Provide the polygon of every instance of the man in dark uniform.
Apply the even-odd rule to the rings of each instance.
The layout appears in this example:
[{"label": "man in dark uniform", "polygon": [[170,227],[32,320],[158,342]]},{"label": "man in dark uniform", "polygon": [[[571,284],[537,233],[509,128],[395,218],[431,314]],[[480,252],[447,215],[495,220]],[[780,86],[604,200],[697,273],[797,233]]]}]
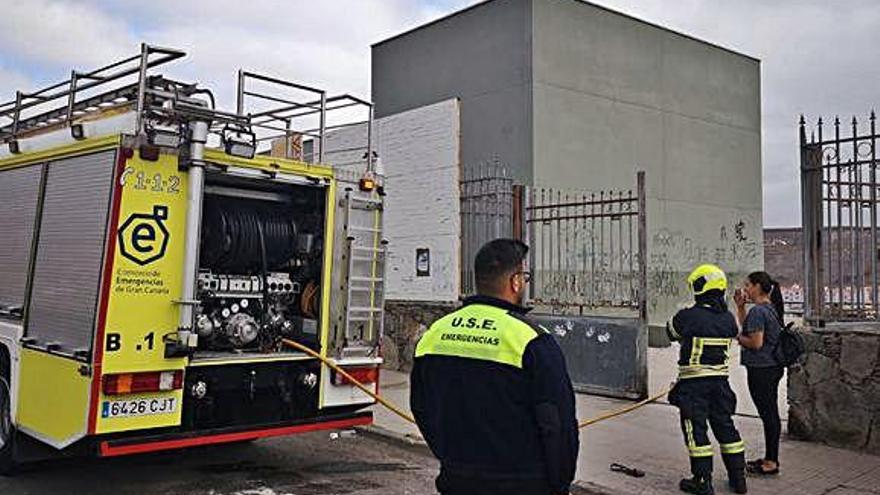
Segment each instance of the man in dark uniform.
[{"label": "man in dark uniform", "polygon": [[526,317],[527,310],[521,306],[530,275],[522,267],[528,247],[517,240],[499,239],[485,244],[476,255],[475,276],[478,295],[466,299],[462,308],[436,321],[418,342],[411,378],[411,407],[421,432],[442,467],[435,484],[442,495],[556,495],[567,494],[574,477],[579,444],[573,391],[561,350],[552,336]]},{"label": "man in dark uniform", "polygon": [[713,495],[714,491],[712,483],[713,453],[708,435],[707,420],[720,445],[723,461],[727,469],[729,485],[736,493],[747,493],[744,454],[745,446],[731,418],[736,408],[736,397],[728,382],[730,342],[737,337],[738,329],[734,315],[728,311],[724,298],[727,282],[724,272],[715,265],[700,265],[688,277],[688,284],[694,295],[696,305],[678,312],[667,326],[667,332],[672,340],[681,342],[678,381],[669,395],[669,401],[680,409],[681,425],[690,458],[692,478],[682,480],[679,487],[683,491],[699,495]]}]

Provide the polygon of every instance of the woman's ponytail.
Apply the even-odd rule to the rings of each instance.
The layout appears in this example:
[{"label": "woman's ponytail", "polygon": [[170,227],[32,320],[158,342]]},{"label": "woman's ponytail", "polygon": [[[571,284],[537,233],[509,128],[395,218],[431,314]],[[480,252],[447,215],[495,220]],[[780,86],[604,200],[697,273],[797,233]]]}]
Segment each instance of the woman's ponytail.
[{"label": "woman's ponytail", "polygon": [[759,285],[764,293],[768,294],[771,303],[775,310],[780,323],[784,327],[784,300],[779,283],[774,280],[765,272],[753,272],[748,275],[749,281],[753,284]]},{"label": "woman's ponytail", "polygon": [[779,283],[774,280],[772,282],[772,288],[770,294],[769,293],[771,303],[776,311],[781,326],[785,326],[784,319],[785,308],[784,304],[785,304]]}]

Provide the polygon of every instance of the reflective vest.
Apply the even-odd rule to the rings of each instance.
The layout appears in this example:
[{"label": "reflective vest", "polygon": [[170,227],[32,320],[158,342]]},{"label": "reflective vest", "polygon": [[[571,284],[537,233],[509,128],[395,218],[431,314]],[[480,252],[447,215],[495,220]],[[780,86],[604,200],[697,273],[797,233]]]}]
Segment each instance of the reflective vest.
[{"label": "reflective vest", "polygon": [[735,319],[732,314],[726,311],[719,311],[706,306],[696,305],[696,306],[679,311],[667,325],[667,332],[671,340],[680,342],[679,371],[679,379],[728,376],[729,370],[731,344],[738,331]]},{"label": "reflective vest", "polygon": [[429,355],[449,356],[491,361],[522,369],[523,355],[529,343],[539,336],[532,326],[512,315],[505,309],[483,304],[470,304],[436,321],[422,337],[417,345],[415,358]]},{"label": "reflective vest", "polygon": [[[679,364],[679,379],[715,376],[729,376],[730,348],[732,339],[726,338],[713,338],[693,337],[691,341],[690,354],[687,364]],[[719,364],[718,359],[709,360],[704,358],[704,354],[707,349],[718,350],[722,354],[721,361]]]}]

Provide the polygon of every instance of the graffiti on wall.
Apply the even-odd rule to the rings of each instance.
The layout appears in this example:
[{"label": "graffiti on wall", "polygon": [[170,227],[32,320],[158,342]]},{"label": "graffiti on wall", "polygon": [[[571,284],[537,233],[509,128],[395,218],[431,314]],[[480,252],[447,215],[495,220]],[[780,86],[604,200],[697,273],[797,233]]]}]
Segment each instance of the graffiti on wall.
[{"label": "graffiti on wall", "polygon": [[760,241],[749,236],[749,223],[742,218],[728,224],[720,226],[717,237],[714,241],[702,242],[683,232],[664,228],[656,231],[651,239],[651,245],[649,251],[649,277],[648,284],[650,309],[657,310],[663,300],[683,300],[689,297],[683,278],[694,266],[704,263],[717,264],[731,275],[753,268],[761,256],[761,246]]},{"label": "graffiti on wall", "polygon": [[579,301],[586,305],[623,307],[638,304],[638,253],[630,243],[628,226],[615,229],[613,237],[607,228],[601,232],[587,226],[571,224],[551,228],[545,225],[538,225],[536,231],[544,242],[537,242],[531,247],[534,255],[532,268],[534,292],[544,301]]}]

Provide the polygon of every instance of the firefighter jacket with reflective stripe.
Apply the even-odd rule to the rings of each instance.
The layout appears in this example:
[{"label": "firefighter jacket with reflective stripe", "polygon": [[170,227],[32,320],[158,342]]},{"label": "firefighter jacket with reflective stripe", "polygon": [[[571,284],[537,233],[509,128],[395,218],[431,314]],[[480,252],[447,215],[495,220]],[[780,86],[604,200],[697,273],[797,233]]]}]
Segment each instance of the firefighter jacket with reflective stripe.
[{"label": "firefighter jacket with reflective stripe", "polygon": [[525,316],[526,309],[494,298],[478,296],[466,300],[463,307],[435,322],[417,344],[411,380],[411,407],[419,427],[429,446],[441,463],[441,476],[483,482],[497,482],[499,486],[517,486],[517,482],[530,483],[543,480],[557,493],[567,492],[574,475],[579,444],[573,391],[561,350],[552,336]]},{"label": "firefighter jacket with reflective stripe", "polygon": [[679,372],[679,379],[685,379],[714,376],[727,376],[729,372],[730,348],[732,341],[738,333],[738,328],[733,314],[724,309],[698,304],[692,307],[679,311],[667,325],[667,333],[672,341],[680,341]]}]

